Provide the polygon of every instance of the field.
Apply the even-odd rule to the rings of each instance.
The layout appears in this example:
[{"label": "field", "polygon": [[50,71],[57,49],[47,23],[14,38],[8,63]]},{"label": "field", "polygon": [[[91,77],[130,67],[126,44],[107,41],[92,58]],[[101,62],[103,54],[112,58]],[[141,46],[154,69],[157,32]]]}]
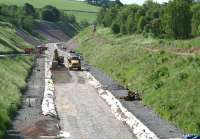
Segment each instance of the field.
[{"label": "field", "polygon": [[[27,2],[33,5],[33,6],[37,8],[41,8],[47,5],[52,5],[58,8],[58,9],[65,10],[77,10],[93,12],[97,12],[99,9],[99,7],[91,5],[88,5],[87,3],[79,1],[71,0],[39,0],[41,1],[35,0],[1,0],[0,3],[0,4],[15,5],[22,6]],[[73,13],[76,17],[78,21],[85,19],[89,21],[94,21],[95,19],[96,14],[94,13],[76,12],[72,11],[74,12],[70,12],[68,13]]]},{"label": "field", "polygon": [[16,35],[16,32],[14,28],[12,28],[10,24],[2,22],[0,22],[0,54],[12,53],[16,53],[23,52],[22,49],[23,48],[28,47],[32,47],[31,45],[27,43],[21,38]]},{"label": "field", "polygon": [[68,11],[64,13],[71,14],[75,15],[78,22],[86,20],[90,23],[93,23],[96,19],[97,16],[96,13],[94,13],[80,12]]},{"label": "field", "polygon": [[22,57],[10,58],[6,58],[0,59],[0,79],[1,77],[0,84],[0,122],[0,137],[1,139],[4,134],[6,129],[9,126],[10,122],[10,115],[11,117],[13,111],[16,111],[17,107],[19,107],[21,102],[20,103],[21,92],[25,89],[26,83],[26,79],[28,75],[30,72],[33,61],[33,57],[30,57],[26,56],[28,57]]},{"label": "field", "polygon": [[[150,37],[146,38],[141,35],[133,35],[129,36],[113,35],[109,29],[105,29],[99,28],[96,34],[92,36],[90,28],[89,28],[82,32],[75,38],[81,46],[77,51],[81,52],[89,63],[99,68],[111,76],[114,80],[118,80],[122,85],[127,86],[130,90],[134,91],[138,90],[142,95],[144,105],[150,106],[152,108],[162,117],[175,124],[186,133],[200,133],[200,121],[199,117],[200,113],[199,107],[200,107],[200,64],[200,56],[189,51],[187,51],[197,47],[200,42],[199,38],[184,41],[164,40],[154,39]],[[180,49],[182,45],[185,49]]]}]

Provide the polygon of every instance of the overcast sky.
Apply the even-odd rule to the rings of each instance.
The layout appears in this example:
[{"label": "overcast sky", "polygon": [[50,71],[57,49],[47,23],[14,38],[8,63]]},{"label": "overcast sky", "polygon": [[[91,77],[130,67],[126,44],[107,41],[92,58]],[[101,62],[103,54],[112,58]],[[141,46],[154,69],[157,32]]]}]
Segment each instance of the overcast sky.
[{"label": "overcast sky", "polygon": [[[144,4],[142,3],[146,0],[119,0],[122,2],[126,4],[131,4],[135,3],[140,4]],[[160,3],[167,2],[169,0],[153,0],[156,1]]]}]

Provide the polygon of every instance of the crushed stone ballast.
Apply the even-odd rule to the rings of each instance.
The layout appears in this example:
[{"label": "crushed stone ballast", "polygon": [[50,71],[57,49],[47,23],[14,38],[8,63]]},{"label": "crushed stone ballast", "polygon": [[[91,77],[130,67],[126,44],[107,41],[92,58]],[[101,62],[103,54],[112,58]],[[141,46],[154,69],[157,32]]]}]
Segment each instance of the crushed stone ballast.
[{"label": "crushed stone ballast", "polygon": [[99,81],[90,73],[86,71],[85,72],[85,73],[88,79],[90,84],[97,89],[99,96],[111,107],[111,111],[117,119],[121,121],[126,123],[130,128],[132,132],[137,138],[142,139],[159,139],[159,137],[145,125],[135,116],[126,109],[117,98],[115,98],[110,91],[103,89],[103,87]]}]

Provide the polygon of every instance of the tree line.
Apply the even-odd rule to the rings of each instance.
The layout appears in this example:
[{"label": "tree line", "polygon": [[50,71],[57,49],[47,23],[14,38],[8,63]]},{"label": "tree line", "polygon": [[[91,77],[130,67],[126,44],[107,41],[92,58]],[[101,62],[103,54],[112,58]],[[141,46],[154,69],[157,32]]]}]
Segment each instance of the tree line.
[{"label": "tree line", "polygon": [[82,28],[89,25],[89,23],[85,21],[78,23],[74,15],[72,14],[68,14],[65,12],[60,10],[53,6],[49,5],[39,9],[38,8],[34,8],[34,6],[28,3],[25,3],[23,7],[19,7],[15,5],[0,5],[0,21],[8,22],[18,28],[21,28],[27,31],[33,35],[35,34],[34,30],[36,26],[37,25],[36,20],[44,20],[52,22],[54,22],[61,27],[65,27],[68,23],[69,24],[76,26],[78,28]]},{"label": "tree line", "polygon": [[98,14],[97,22],[105,27],[110,27],[113,33],[117,34],[119,33],[124,34],[141,33],[154,36],[154,37],[165,38],[186,39],[191,37],[200,35],[200,2],[193,0],[172,0],[167,3],[161,4],[157,3],[152,0],[147,0],[142,6],[134,4],[130,5],[122,5],[119,1],[109,7],[102,7]]}]

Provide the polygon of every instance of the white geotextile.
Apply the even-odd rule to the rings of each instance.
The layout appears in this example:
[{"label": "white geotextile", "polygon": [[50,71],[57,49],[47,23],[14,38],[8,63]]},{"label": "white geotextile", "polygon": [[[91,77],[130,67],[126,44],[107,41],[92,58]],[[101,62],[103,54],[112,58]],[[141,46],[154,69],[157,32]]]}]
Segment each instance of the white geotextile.
[{"label": "white geotextile", "polygon": [[104,90],[102,87],[102,86],[99,81],[94,78],[89,72],[86,72],[86,76],[88,77],[90,84],[94,86],[98,91],[100,97],[106,101],[106,102],[111,108],[112,113],[115,115],[116,119],[120,120],[126,123],[132,130],[133,134],[137,137],[141,139],[158,139],[157,135],[154,133],[147,127],[138,119],[124,107],[123,106],[118,99],[115,98],[112,94],[112,93],[107,90]]},{"label": "white geotextile", "polygon": [[53,59],[52,58],[48,58],[50,59],[49,61],[46,57],[45,59],[45,86],[43,99],[42,104],[42,112],[44,116],[48,115],[57,116],[57,112],[56,111],[54,99],[55,99],[54,90],[55,90],[53,80],[51,79],[52,75],[50,68],[51,68],[51,64]]}]

